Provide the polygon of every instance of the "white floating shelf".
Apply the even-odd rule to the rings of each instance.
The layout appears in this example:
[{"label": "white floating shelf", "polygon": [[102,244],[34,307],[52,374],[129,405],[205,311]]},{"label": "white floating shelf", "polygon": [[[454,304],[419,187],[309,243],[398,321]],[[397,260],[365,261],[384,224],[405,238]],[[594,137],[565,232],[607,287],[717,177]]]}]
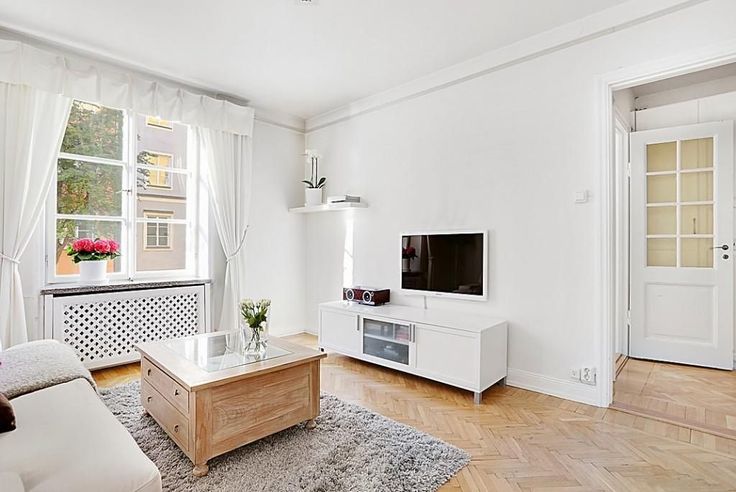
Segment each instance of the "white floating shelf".
[{"label": "white floating shelf", "polygon": [[346,203],[323,204],[314,206],[306,206],[291,208],[290,207],[289,212],[294,213],[311,213],[324,212],[337,211],[360,208],[367,208],[369,204],[362,202],[355,203],[353,202],[348,202]]}]

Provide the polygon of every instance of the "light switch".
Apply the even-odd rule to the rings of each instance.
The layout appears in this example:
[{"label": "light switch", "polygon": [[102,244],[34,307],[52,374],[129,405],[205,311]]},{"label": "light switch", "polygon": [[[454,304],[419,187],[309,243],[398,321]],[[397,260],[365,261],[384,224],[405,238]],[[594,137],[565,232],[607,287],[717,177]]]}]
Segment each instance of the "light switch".
[{"label": "light switch", "polygon": [[587,203],[589,199],[589,194],[588,190],[584,190],[580,191],[576,191],[575,194],[575,203]]}]

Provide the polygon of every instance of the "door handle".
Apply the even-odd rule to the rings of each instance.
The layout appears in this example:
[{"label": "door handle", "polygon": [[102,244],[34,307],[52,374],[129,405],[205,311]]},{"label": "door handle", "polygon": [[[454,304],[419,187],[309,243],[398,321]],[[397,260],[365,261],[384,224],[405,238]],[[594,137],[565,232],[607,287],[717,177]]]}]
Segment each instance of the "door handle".
[{"label": "door handle", "polygon": [[720,249],[724,251],[728,251],[729,250],[729,246],[727,244],[723,244],[723,245],[711,247],[710,249],[712,250],[715,249]]}]

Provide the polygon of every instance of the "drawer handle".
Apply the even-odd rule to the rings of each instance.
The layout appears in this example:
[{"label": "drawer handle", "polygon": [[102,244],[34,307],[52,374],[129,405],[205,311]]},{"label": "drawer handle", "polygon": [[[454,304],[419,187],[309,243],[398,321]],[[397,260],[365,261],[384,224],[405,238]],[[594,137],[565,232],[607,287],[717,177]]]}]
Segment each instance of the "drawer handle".
[{"label": "drawer handle", "polygon": [[149,402],[151,402],[153,398],[152,396],[148,396],[147,398],[147,402],[151,403]]},{"label": "drawer handle", "polygon": [[179,432],[179,425],[175,425],[174,428],[174,432],[177,433]]},{"label": "drawer handle", "polygon": [[147,375],[150,376],[151,376],[152,370],[149,368],[147,371]]},{"label": "drawer handle", "polygon": [[179,394],[180,394],[178,389],[175,389],[174,396],[179,396]]}]

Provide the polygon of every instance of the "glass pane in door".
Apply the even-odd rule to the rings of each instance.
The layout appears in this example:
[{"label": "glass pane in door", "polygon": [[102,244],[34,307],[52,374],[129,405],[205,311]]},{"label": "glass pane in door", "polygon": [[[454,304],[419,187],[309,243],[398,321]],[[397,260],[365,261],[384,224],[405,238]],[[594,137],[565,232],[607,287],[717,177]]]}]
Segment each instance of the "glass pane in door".
[{"label": "glass pane in door", "polygon": [[680,201],[684,202],[703,201],[713,201],[713,171],[705,171],[707,172],[681,173],[681,182]]},{"label": "glass pane in door", "polygon": [[651,175],[647,177],[647,203],[668,203],[676,201],[677,195],[676,174],[663,175]]},{"label": "glass pane in door", "polygon": [[676,207],[672,206],[663,206],[659,207],[649,207],[647,210],[647,235],[674,235],[677,233],[676,214]]},{"label": "glass pane in door", "polygon": [[647,266],[673,267],[677,266],[676,249],[677,240],[674,238],[651,238],[647,240]]},{"label": "glass pane in door", "polygon": [[714,241],[710,238],[705,239],[701,238],[683,238],[681,241],[681,266],[686,267],[713,268],[713,250],[711,249]]},{"label": "glass pane in door", "polygon": [[713,147],[714,139],[710,137],[700,139],[686,140],[681,142],[681,169],[692,169],[713,167]]},{"label": "glass pane in door", "polygon": [[647,145],[647,172],[675,171],[677,160],[677,142],[666,142],[664,143],[653,144]]},{"label": "glass pane in door", "polygon": [[713,234],[713,205],[686,205],[681,207],[681,235],[691,235]]}]

